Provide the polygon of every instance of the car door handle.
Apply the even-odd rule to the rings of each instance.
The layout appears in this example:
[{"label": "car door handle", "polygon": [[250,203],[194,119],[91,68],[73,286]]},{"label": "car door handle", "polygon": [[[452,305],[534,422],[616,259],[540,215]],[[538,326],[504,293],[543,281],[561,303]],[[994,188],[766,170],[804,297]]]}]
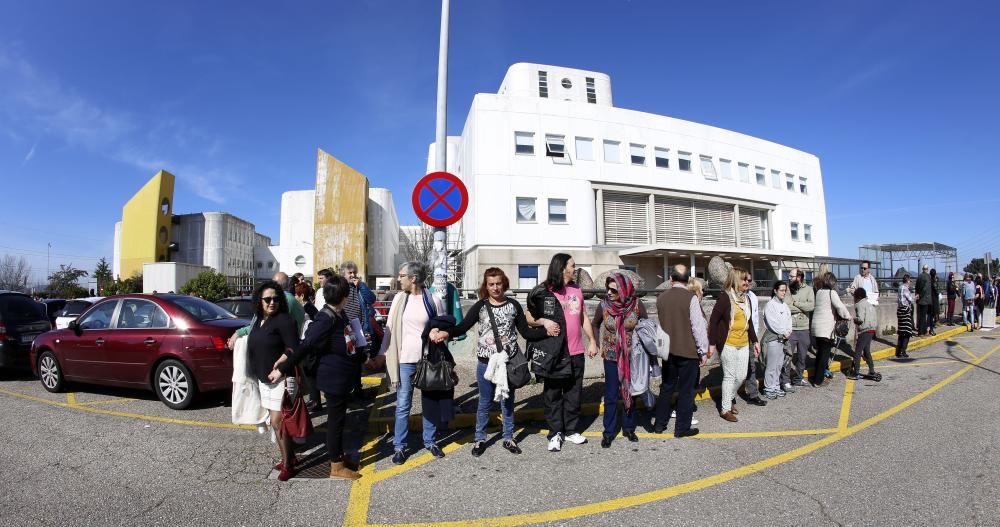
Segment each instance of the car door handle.
[{"label": "car door handle", "polygon": [[99,337],[95,340],[96,345],[103,345],[104,343],[104,339]]},{"label": "car door handle", "polygon": [[143,344],[150,345],[155,344],[156,340],[155,339],[150,337],[151,338],[146,338],[143,342],[145,343]]}]

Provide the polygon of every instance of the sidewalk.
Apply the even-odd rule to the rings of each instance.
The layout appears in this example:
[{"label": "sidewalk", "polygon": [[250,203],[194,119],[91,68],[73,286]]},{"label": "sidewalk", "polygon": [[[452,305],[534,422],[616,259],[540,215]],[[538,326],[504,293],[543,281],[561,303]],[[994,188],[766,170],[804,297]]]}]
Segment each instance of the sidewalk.
[{"label": "sidewalk", "polygon": [[[455,391],[456,416],[449,424],[450,429],[474,427],[478,393],[475,378],[476,359],[473,349],[476,337],[474,329],[464,341],[453,343],[452,348],[460,381]],[[603,363],[599,357],[587,360],[582,399],[584,403],[581,409],[582,415],[603,415]],[[532,383],[516,391],[515,423],[543,422],[542,383]],[[369,432],[384,433],[392,430],[394,422],[395,395],[388,392],[388,380],[383,378],[372,414],[368,421]],[[717,356],[700,370],[696,401],[706,401],[718,396],[722,373]],[[911,352],[964,333],[966,329],[961,326],[943,331],[945,326],[938,326],[943,330],[935,336],[913,337],[907,350]],[[839,369],[831,362],[831,372],[845,371],[851,364],[851,343],[844,341],[836,351],[833,360],[840,364]],[[872,357],[877,361],[895,356],[895,345],[878,339],[872,345]],[[420,412],[420,397],[414,397],[410,420],[410,430],[419,430],[423,427]],[[491,426],[500,424],[498,413],[495,408],[491,415]],[[656,395],[659,391],[659,379],[651,382],[651,391]],[[365,385],[374,384],[376,378],[368,377]],[[701,405],[703,409],[715,406],[713,401],[710,405]],[[639,409],[646,408],[640,399]]]}]

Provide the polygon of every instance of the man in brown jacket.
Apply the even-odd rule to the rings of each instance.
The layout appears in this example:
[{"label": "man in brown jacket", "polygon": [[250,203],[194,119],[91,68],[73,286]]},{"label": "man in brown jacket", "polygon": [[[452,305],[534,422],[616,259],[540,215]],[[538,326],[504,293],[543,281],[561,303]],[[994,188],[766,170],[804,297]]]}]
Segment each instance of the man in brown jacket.
[{"label": "man in brown jacket", "polygon": [[685,437],[697,435],[700,430],[691,427],[695,392],[700,370],[710,357],[705,317],[697,297],[687,289],[689,274],[685,265],[675,265],[670,272],[671,287],[659,295],[656,303],[660,327],[669,337],[669,358],[662,363],[663,374],[661,388],[656,406],[654,433],[664,433],[673,408],[671,399],[675,388],[678,394],[674,437]]}]

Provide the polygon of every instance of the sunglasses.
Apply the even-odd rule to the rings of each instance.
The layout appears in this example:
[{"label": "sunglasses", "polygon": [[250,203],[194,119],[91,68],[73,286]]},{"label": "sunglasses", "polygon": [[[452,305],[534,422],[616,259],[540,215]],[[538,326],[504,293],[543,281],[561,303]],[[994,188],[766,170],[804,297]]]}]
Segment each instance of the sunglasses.
[{"label": "sunglasses", "polygon": [[869,268],[867,267],[861,267],[861,270],[869,270]]},{"label": "sunglasses", "polygon": [[607,287],[607,291],[610,295],[611,293],[618,294],[618,289],[616,288]]},{"label": "sunglasses", "polygon": [[279,298],[276,296],[270,296],[268,297],[263,297],[261,298],[262,302],[266,304],[275,303],[279,302]]}]

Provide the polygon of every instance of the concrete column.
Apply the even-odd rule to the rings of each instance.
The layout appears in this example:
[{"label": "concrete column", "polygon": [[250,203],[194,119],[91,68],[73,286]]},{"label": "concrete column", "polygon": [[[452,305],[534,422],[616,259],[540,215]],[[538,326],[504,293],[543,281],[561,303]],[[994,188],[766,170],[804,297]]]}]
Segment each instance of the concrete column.
[{"label": "concrete column", "polygon": [[647,220],[648,230],[647,228],[649,244],[653,244],[657,243],[655,219],[655,196],[651,193],[648,197]]},{"label": "concrete column", "polygon": [[667,255],[663,255],[663,273],[664,281],[669,281],[670,271],[669,259]]},{"label": "concrete column", "polygon": [[602,246],[605,244],[605,223],[603,207],[603,189],[596,189],[596,214],[597,222],[596,220],[597,236],[597,245]]},{"label": "concrete column", "polygon": [[696,275],[696,258],[694,254],[690,254],[690,267],[689,272],[692,277]]},{"label": "concrete column", "polygon": [[736,247],[741,247],[740,221],[740,205],[735,203],[734,208],[735,237],[736,243]]}]

